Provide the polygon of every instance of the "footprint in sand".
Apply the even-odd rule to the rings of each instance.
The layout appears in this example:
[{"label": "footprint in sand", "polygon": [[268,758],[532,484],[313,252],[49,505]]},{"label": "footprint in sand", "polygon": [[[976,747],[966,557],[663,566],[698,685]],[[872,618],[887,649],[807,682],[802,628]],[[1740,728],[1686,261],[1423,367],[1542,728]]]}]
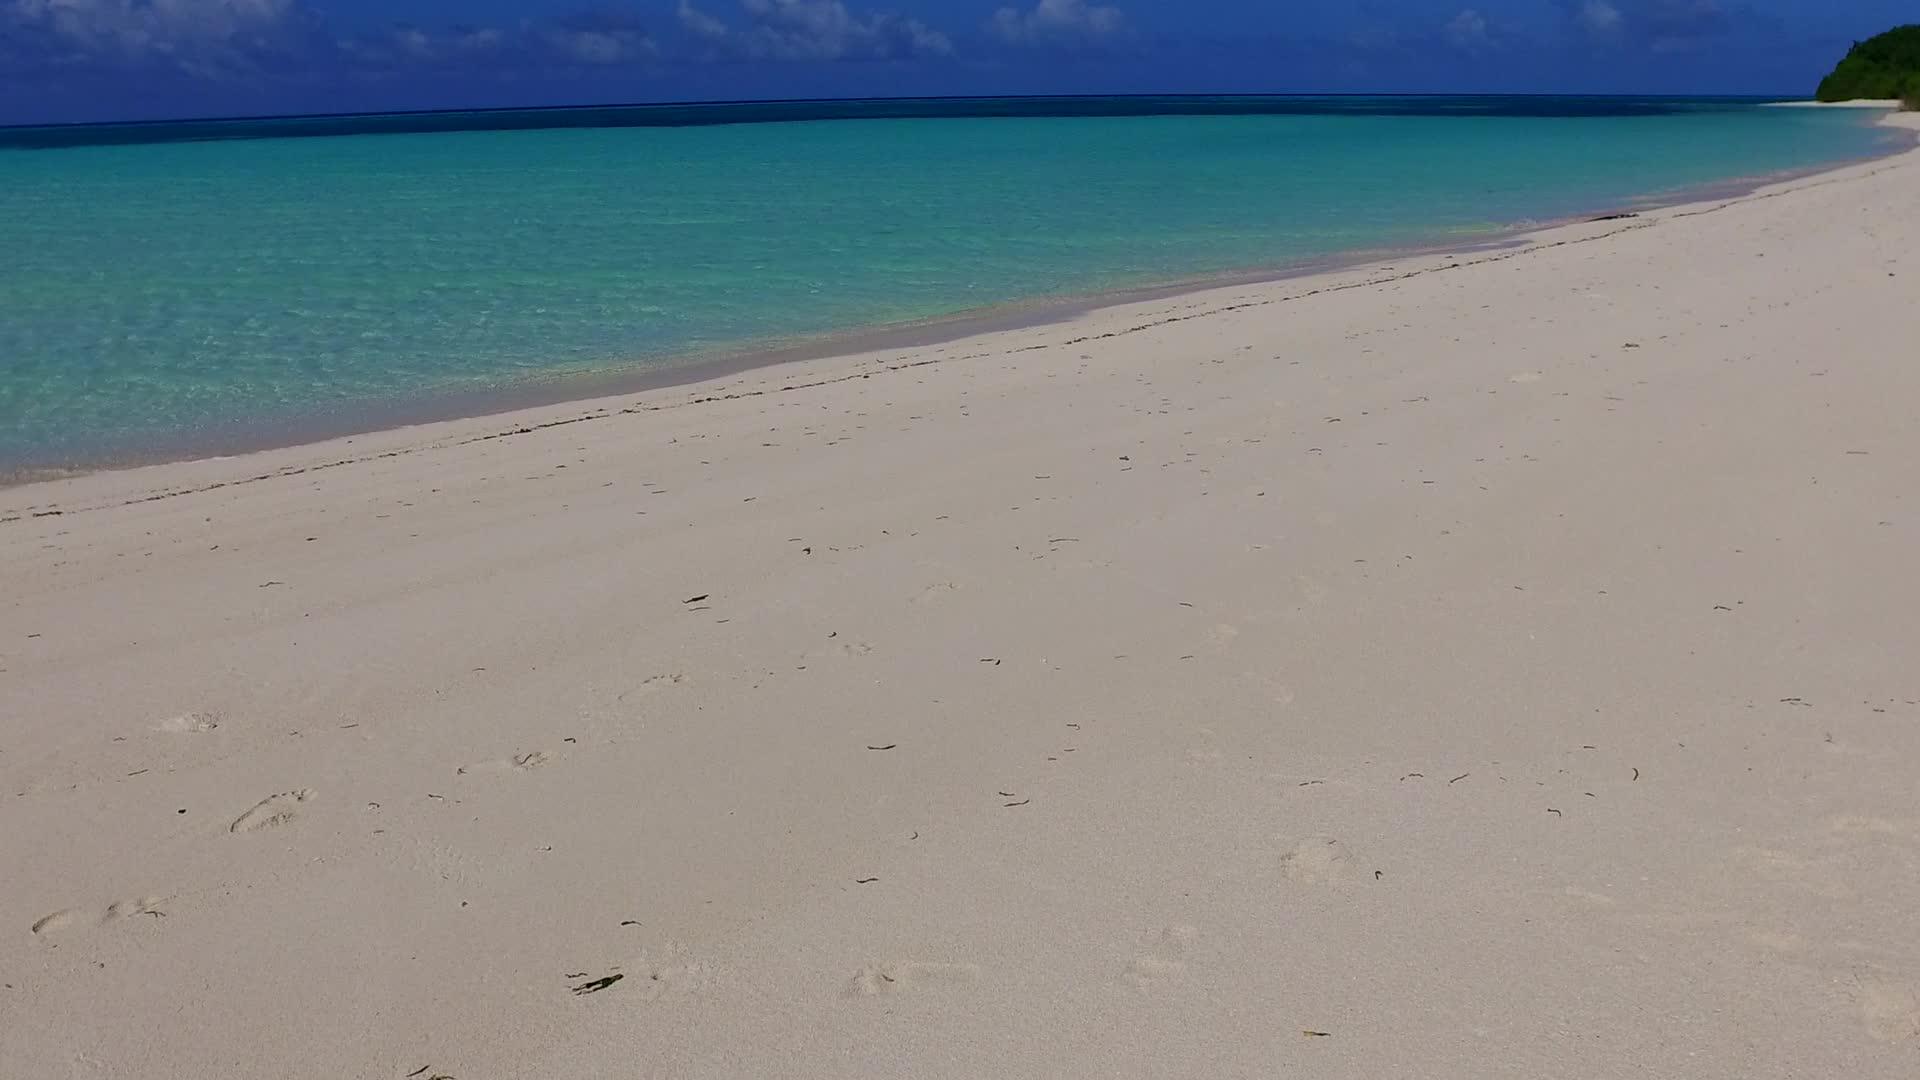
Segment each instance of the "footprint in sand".
[{"label": "footprint in sand", "polygon": [[806,662],[821,660],[843,659],[866,656],[873,652],[874,646],[864,642],[836,640],[821,648],[807,652],[802,655],[802,660]]},{"label": "footprint in sand", "polygon": [[1260,694],[1277,706],[1284,709],[1293,705],[1296,696],[1294,691],[1289,685],[1274,679],[1264,671],[1252,669],[1240,672],[1236,679],[1251,685],[1251,692]]},{"label": "footprint in sand", "polygon": [[262,800],[233,821],[229,828],[232,833],[250,832],[285,825],[298,817],[297,806],[313,798],[314,792],[309,789],[300,789],[273,795]]},{"label": "footprint in sand", "polygon": [[1787,954],[1804,953],[1808,946],[1806,939],[1795,933],[1762,928],[1749,930],[1745,934],[1746,939],[1750,944],[1776,953]]},{"label": "footprint in sand", "polygon": [[643,956],[637,966],[641,983],[639,990],[643,1000],[652,1001],[671,994],[684,994],[693,992],[702,984],[706,975],[705,965],[694,959],[683,947],[669,946],[660,957],[653,959]]},{"label": "footprint in sand", "polygon": [[1174,925],[1163,929],[1149,936],[1145,949],[1128,964],[1125,973],[1126,980],[1138,988],[1144,990],[1161,983],[1184,976],[1189,958],[1198,939],[1198,930],[1192,926]]},{"label": "footprint in sand", "polygon": [[1788,877],[1802,873],[1806,868],[1806,862],[1797,856],[1782,850],[1749,845],[1744,845],[1731,850],[1732,858],[1752,871],[1770,878]]},{"label": "footprint in sand", "polygon": [[[1332,589],[1318,579],[1304,575],[1295,575],[1295,586],[1299,593],[1303,606],[1314,606],[1326,601],[1332,594]],[[1329,520],[1320,523],[1331,526],[1335,521]]]},{"label": "footprint in sand", "polygon": [[926,988],[958,988],[978,982],[980,969],[971,963],[910,962],[892,965],[867,965],[854,975],[848,992],[856,996],[874,996]]},{"label": "footprint in sand", "polygon": [[1857,1000],[1868,1031],[1875,1039],[1887,1042],[1902,1042],[1920,1038],[1920,995],[1910,986],[1879,982],[1870,982],[1861,984]]},{"label": "footprint in sand", "polygon": [[1912,839],[1920,834],[1920,828],[1912,822],[1870,815],[1838,815],[1827,819],[1828,830],[1835,835],[1863,837]]},{"label": "footprint in sand", "polygon": [[682,673],[675,672],[652,676],[646,679],[638,686],[619,695],[616,700],[623,703],[660,692],[683,683],[687,677]]},{"label": "footprint in sand", "polygon": [[210,732],[221,726],[221,718],[218,714],[209,712],[189,712],[166,718],[153,725],[152,730],[159,733],[176,734],[194,734]]},{"label": "footprint in sand", "polygon": [[64,909],[44,916],[32,924],[31,933],[38,935],[55,933],[72,927],[82,919],[81,914],[71,909]]},{"label": "footprint in sand", "polygon": [[459,767],[456,771],[458,775],[466,775],[487,773],[523,772],[545,765],[552,759],[542,751],[533,751],[497,760]]},{"label": "footprint in sand", "polygon": [[1305,884],[1330,884],[1352,876],[1354,861],[1344,844],[1334,838],[1312,837],[1295,843],[1284,849],[1280,857],[1281,868],[1286,877],[1293,881]]},{"label": "footprint in sand", "polygon": [[915,594],[910,598],[909,602],[918,603],[936,600],[958,590],[960,586],[952,582],[940,582],[928,586]]},{"label": "footprint in sand", "polygon": [[1747,845],[1735,848],[1731,853],[1732,860],[1753,875],[1768,881],[1791,885],[1829,899],[1849,899],[1855,893],[1831,868],[1784,850]]},{"label": "footprint in sand", "polygon": [[141,916],[162,918],[166,913],[158,909],[163,899],[156,897],[141,898],[118,901],[109,905],[103,914],[95,918],[77,909],[64,909],[44,916],[31,925],[31,932],[36,935],[46,936],[89,925],[97,927],[105,926],[125,919]]},{"label": "footprint in sand", "polygon": [[161,903],[161,899],[157,897],[140,897],[142,898],[113,902],[107,909],[102,924],[136,916],[145,916],[158,917],[163,914],[157,910],[157,905]]},{"label": "footprint in sand", "polygon": [[1616,906],[1617,902],[1614,898],[1603,893],[1585,889],[1574,885],[1564,886],[1563,892],[1566,896],[1596,907],[1611,907]]}]

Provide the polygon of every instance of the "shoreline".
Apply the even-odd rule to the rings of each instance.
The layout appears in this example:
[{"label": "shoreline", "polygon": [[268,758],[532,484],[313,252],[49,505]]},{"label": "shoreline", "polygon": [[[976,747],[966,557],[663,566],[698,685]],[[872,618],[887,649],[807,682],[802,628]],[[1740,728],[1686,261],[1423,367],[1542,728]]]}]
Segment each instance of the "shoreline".
[{"label": "shoreline", "polygon": [[[237,457],[450,422],[493,419],[506,422],[515,414],[555,406],[592,404],[603,399],[675,389],[797,363],[890,350],[923,349],[994,333],[1035,329],[1065,322],[1108,308],[1179,298],[1225,289],[1281,284],[1322,275],[1430,257],[1464,256],[1522,246],[1559,229],[1631,215],[1746,197],[1762,190],[1896,157],[1920,147],[1920,131],[1908,131],[1877,154],[1755,176],[1730,178],[1594,207],[1571,216],[1495,226],[1469,239],[1350,250],[1273,266],[1241,268],[1114,289],[1013,300],[921,319],[879,323],[761,343],[755,343],[572,374],[536,376],[485,389],[423,393],[397,403],[346,403],[318,412],[256,423],[228,422],[215,431],[166,438],[144,448],[58,464],[26,462],[0,471],[0,491],[98,474]],[[1773,102],[1778,107],[1891,108],[1885,103]],[[1882,121],[1878,126],[1898,131],[1902,126]]]},{"label": "shoreline", "polygon": [[1850,99],[1852,100],[1830,102],[1813,100],[1764,102],[1765,107],[1787,108],[1856,109],[1877,109],[1897,112],[1903,108],[1903,103],[1897,99]]},{"label": "shoreline", "polygon": [[[67,466],[25,466],[0,473],[0,500],[31,489],[106,475],[150,475],[154,469],[247,461],[276,453],[339,448],[371,440],[385,447],[411,432],[427,440],[466,434],[478,426],[515,428],[553,423],[552,410],[584,409],[594,416],[620,410],[616,399],[686,390],[813,365],[869,361],[879,355],[948,347],[974,339],[1056,328],[1104,311],[1171,301],[1200,301],[1219,293],[1286,285],[1347,274],[1394,274],[1397,266],[1499,254],[1552,243],[1568,231],[1662,214],[1691,212],[1795,187],[1920,152],[1920,129],[1893,120],[1899,113],[1885,103],[1780,102],[1781,107],[1882,108],[1891,114],[1876,125],[1904,135],[1879,154],[1755,177],[1737,177],[1593,209],[1571,217],[1498,228],[1470,242],[1356,250],[1285,266],[1228,271],[1196,278],[1098,292],[1012,301],[925,319],[833,331],[779,344],[730,349],[671,363],[525,381],[488,390],[434,395],[384,408],[365,406],[334,422],[277,423],[269,429],[232,428],[218,437],[184,439],[147,452]],[[0,525],[17,514],[0,503]]]}]

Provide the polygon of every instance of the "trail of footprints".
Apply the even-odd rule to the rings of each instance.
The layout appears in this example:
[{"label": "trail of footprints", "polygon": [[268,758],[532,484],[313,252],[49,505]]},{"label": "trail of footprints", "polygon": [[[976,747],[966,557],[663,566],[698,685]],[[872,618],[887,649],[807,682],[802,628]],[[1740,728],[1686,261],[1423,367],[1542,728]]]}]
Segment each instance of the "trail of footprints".
[{"label": "trail of footprints", "polygon": [[[147,897],[112,903],[103,913],[93,914],[78,908],[66,908],[47,914],[31,924],[30,931],[38,937],[86,926],[105,926],[134,916],[162,917],[166,914],[156,908],[159,898]],[[303,807],[317,796],[312,788],[300,788],[266,796],[228,823],[229,834],[247,834],[282,828],[300,819]],[[203,735],[219,730],[225,719],[219,712],[196,711],[169,716],[151,724],[148,730],[162,735]],[[533,750],[486,762],[459,767],[456,775],[520,773],[546,765],[553,759],[545,751]],[[643,695],[682,683],[685,677],[678,672],[648,678],[631,695]]]},{"label": "trail of footprints", "polygon": [[[891,963],[869,963],[856,970],[844,986],[844,995],[855,998],[884,997],[904,993],[964,990],[982,981],[982,967],[966,962],[908,960]],[[1119,981],[1142,992],[1177,986],[1187,979],[1202,939],[1198,928],[1177,923],[1146,934],[1118,974]],[[1270,865],[1279,877],[1294,886],[1332,887],[1364,875],[1344,841],[1323,835],[1281,841]],[[1920,1039],[1920,992],[1900,981],[1861,977],[1851,995],[1868,1033],[1877,1040],[1897,1042]],[[675,947],[653,963],[644,956],[631,972],[615,967],[607,988],[616,986],[646,1002],[697,990],[705,980],[705,967]],[[31,924],[31,933],[42,937],[122,923],[129,919],[166,917],[159,897],[143,897],[110,904],[104,911],[69,908],[49,913]],[[232,821],[228,831],[237,834],[280,828],[296,821],[316,793],[303,788],[267,796]],[[1845,815],[1829,821],[1834,833],[1907,838],[1920,832],[1914,823]],[[543,750],[534,750],[457,768],[459,776],[516,774],[542,767],[554,759]],[[223,717],[199,711],[159,721],[151,730],[172,734],[203,734],[220,728]],[[870,643],[836,640],[801,656],[804,662],[861,657],[873,651]],[[623,703],[683,684],[685,676],[678,672],[654,676],[618,697]],[[1218,624],[1211,635],[1216,647],[1227,647],[1238,633],[1234,626]],[[925,600],[955,588],[946,584],[933,586],[915,600]],[[1795,865],[1761,859],[1757,869],[1797,869]],[[1216,760],[1219,754],[1195,751],[1193,760]]]},{"label": "trail of footprints", "polygon": [[[112,903],[101,915],[93,916],[80,909],[66,908],[47,914],[30,925],[33,935],[45,936],[87,925],[104,926],[135,916],[164,917],[165,913],[157,909],[160,898],[145,897]],[[230,834],[245,834],[275,829],[291,824],[301,816],[301,808],[317,796],[312,788],[300,788],[267,796],[233,819],[227,828]],[[513,755],[507,758],[459,768],[460,775],[527,771],[545,764],[551,759],[546,753],[537,750]],[[208,731],[219,725],[204,714],[190,714],[163,722],[155,730],[179,733]]]},{"label": "trail of footprints", "polygon": [[[1125,983],[1144,991],[1184,980],[1200,945],[1201,933],[1195,926],[1174,923],[1148,935],[1120,975]],[[869,964],[855,972],[847,993],[861,997],[887,995],[924,988],[961,987],[978,981],[982,973],[975,964],[912,961],[893,965]],[[1276,871],[1288,881],[1305,886],[1330,886],[1353,877],[1357,862],[1342,840],[1317,835],[1282,845],[1275,862]]]},{"label": "trail of footprints", "polygon": [[[165,912],[158,910],[159,897],[145,897],[115,902],[97,916],[76,908],[66,908],[47,914],[30,925],[30,932],[37,936],[46,936],[88,925],[102,927],[136,916],[165,917]],[[301,816],[301,808],[316,797],[314,789],[302,788],[274,794],[260,800],[229,823],[228,833],[245,834],[275,829],[291,824]],[[513,755],[507,758],[459,768],[458,775],[527,771],[545,764],[551,759],[546,753],[537,750]],[[161,722],[154,730],[173,733],[200,733],[213,730],[219,723],[208,714],[186,714]]]},{"label": "trail of footprints", "polygon": [[[157,907],[162,901],[156,896],[113,902],[98,916],[76,908],[62,909],[43,916],[31,924],[30,931],[37,936],[45,936],[85,926],[103,927],[134,917],[163,918],[166,913]],[[287,824],[299,816],[298,807],[315,797],[312,789],[299,789],[272,795],[260,801],[233,820],[227,829],[231,834],[247,833],[274,828]],[[167,730],[208,730],[179,727]]]},{"label": "trail of footprints", "polygon": [[144,897],[136,899],[118,901],[108,906],[103,912],[96,914],[78,909],[63,909],[44,916],[33,923],[30,929],[35,936],[46,936],[84,927],[104,927],[128,919],[142,916],[156,918],[164,917],[166,913],[158,908],[163,899],[156,897]]}]

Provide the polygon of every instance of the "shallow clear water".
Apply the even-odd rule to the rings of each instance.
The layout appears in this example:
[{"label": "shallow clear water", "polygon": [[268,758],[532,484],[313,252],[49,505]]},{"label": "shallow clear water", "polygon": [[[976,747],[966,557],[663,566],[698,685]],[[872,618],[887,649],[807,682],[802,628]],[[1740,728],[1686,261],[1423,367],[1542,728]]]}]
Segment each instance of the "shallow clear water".
[{"label": "shallow clear water", "polygon": [[666,364],[706,351],[1055,294],[1081,293],[1249,267],[1278,266],[1350,250],[1478,236],[1505,225],[1601,209],[1703,183],[1801,168],[1875,152],[1888,138],[1856,113],[1729,104],[1592,102],[1544,116],[1538,99],[1439,110],[1430,99],[1363,99],[1239,115],[910,117],[786,123],[456,131],[0,150],[0,469],[89,464],[221,440],[223,433],[342,423],[365,407],[507,388],[527,380]]}]

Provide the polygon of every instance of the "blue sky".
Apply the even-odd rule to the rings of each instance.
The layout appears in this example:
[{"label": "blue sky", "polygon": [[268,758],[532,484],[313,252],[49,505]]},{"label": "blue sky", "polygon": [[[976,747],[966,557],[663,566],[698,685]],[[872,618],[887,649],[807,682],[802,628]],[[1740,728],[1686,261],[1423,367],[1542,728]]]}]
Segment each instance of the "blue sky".
[{"label": "blue sky", "polygon": [[0,123],[635,101],[1017,93],[1389,91],[1805,94],[1853,40],[1920,17],[1920,0],[917,0],[635,0],[628,2],[496,0],[0,0]]}]

